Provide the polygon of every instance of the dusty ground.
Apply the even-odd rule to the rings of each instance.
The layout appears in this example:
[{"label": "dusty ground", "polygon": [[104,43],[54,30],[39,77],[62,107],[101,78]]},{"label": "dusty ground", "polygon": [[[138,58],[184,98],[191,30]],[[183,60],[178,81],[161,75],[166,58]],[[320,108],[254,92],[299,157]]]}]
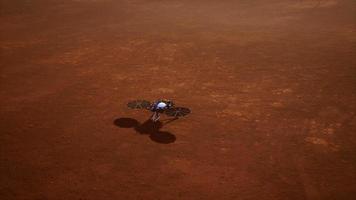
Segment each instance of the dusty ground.
[{"label": "dusty ground", "polygon": [[[0,195],[3,200],[81,199],[96,200],[140,199],[144,200],[201,199],[227,200],[240,199],[328,199],[333,200],[354,199],[356,192],[356,32],[356,3],[352,0],[270,0],[225,0],[166,0],[1,0],[0,32],[1,36],[0,123]],[[156,128],[145,121],[149,116],[149,112],[129,110],[125,104],[132,99],[154,100],[163,97],[173,99],[177,105],[188,107],[194,112],[187,117]]]}]

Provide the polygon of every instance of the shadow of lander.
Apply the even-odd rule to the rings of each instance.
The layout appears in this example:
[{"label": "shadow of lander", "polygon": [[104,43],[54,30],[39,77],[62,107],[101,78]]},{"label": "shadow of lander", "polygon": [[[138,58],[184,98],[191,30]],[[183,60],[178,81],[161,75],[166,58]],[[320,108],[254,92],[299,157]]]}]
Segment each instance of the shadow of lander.
[{"label": "shadow of lander", "polygon": [[[136,119],[128,118],[119,118],[115,120],[114,119],[114,124],[119,127],[122,128],[132,128],[137,132],[141,134],[145,134],[149,135],[150,139],[158,143],[166,144],[173,143],[176,139],[175,135],[169,132],[159,130],[163,127],[163,123],[159,121],[155,122],[151,121],[150,119],[141,124]],[[175,120],[176,119],[172,119],[165,123],[165,124],[169,123]]]}]

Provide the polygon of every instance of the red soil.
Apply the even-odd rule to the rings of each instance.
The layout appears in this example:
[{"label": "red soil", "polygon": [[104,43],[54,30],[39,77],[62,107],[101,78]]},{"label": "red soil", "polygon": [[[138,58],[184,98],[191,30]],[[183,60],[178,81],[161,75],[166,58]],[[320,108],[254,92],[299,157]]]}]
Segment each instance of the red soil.
[{"label": "red soil", "polygon": [[[171,0],[127,0],[1,0],[0,35],[1,57],[0,68],[0,199],[91,199],[96,200],[141,199],[145,200],[196,199],[232,200],[237,199],[311,199],[353,199],[356,194],[356,65],[355,2],[351,0],[289,0],[252,1],[242,0]],[[138,99],[154,100],[158,98],[170,98],[178,105],[190,108],[193,114],[157,128],[145,122],[150,116],[149,112],[129,110],[125,105],[129,100]],[[141,123],[141,129],[124,123],[137,123]],[[133,128],[121,128],[122,123]]]}]

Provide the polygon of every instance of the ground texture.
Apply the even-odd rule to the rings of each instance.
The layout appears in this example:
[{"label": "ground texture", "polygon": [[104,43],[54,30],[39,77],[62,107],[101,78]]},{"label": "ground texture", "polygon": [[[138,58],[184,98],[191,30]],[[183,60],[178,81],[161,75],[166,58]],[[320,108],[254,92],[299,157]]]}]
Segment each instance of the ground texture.
[{"label": "ground texture", "polygon": [[[59,199],[105,200],[134,199],[150,200],[197,199],[232,200],[237,199],[266,200],[284,199],[333,200],[354,199],[356,195],[356,33],[356,5],[354,0],[225,0],[32,0],[0,0],[0,44],[1,50],[0,75],[0,195],[3,200],[22,199],[26,200]],[[136,99],[154,100],[158,98],[173,99],[177,105],[190,108],[193,112],[184,118],[167,123],[153,124],[147,121],[150,115],[148,111],[130,110],[126,105],[128,101]]]}]

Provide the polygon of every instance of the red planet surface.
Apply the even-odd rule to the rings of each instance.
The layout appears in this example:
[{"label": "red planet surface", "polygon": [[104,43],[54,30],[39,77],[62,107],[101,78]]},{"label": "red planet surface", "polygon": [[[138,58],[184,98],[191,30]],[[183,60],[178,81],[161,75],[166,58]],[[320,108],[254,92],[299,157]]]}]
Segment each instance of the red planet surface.
[{"label": "red planet surface", "polygon": [[[94,200],[173,200],[177,199],[190,200],[279,200],[350,200],[356,197],[356,5],[354,0],[223,0],[0,0],[0,198],[6,200],[65,200],[69,199]],[[192,112],[175,120],[163,114],[157,123],[150,121],[151,111],[143,109],[132,110],[127,106],[130,101],[142,99],[152,102],[158,99],[171,99],[177,106],[187,108]]]}]

